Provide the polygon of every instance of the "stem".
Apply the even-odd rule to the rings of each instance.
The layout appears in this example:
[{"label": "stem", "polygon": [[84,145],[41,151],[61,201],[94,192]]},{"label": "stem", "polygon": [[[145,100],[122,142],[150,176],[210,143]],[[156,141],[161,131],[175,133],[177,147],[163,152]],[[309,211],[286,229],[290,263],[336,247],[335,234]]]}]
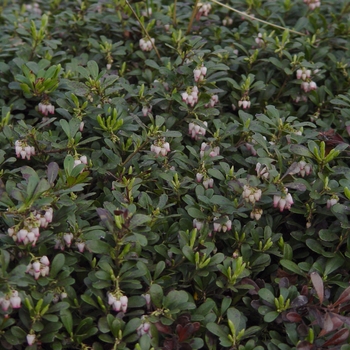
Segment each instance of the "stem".
[{"label": "stem", "polygon": [[128,5],[130,9],[141,26],[148,39],[151,43],[160,61],[161,58],[159,53],[149,34],[138,16],[130,4],[128,0],[125,0],[127,5]]},{"label": "stem", "polygon": [[195,6],[194,6],[188,27],[186,33],[187,36],[190,33],[194,19],[196,15],[198,10],[198,6],[199,0],[196,0]]},{"label": "stem", "polygon": [[130,154],[124,162],[119,165],[123,167],[131,160],[129,159],[131,159],[143,148],[147,145],[149,141],[148,140],[144,141],[132,154]]},{"label": "stem", "polygon": [[230,10],[240,15],[248,18],[254,21],[257,21],[273,27],[285,30],[287,29],[289,32],[297,34],[302,36],[306,36],[306,34],[290,29],[271,23],[257,18],[250,15],[246,13],[235,9],[231,7],[216,0],[210,0],[213,2]]},{"label": "stem", "polygon": [[176,22],[177,13],[176,15],[177,0],[174,0],[174,5],[173,20],[173,24],[175,27],[177,20]]}]

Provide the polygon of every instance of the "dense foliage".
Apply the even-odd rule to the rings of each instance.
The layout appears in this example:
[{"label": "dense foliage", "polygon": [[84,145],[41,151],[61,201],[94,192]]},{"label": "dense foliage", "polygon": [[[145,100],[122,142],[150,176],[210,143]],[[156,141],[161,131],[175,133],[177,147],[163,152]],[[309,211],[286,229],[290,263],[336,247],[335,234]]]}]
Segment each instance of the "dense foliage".
[{"label": "dense foliage", "polygon": [[0,9],[0,113],[0,349],[238,349],[242,350],[335,349],[349,350],[350,302],[350,197],[349,144],[350,126],[350,3],[346,0],[236,0],[210,1],[44,0],[36,2],[3,0]]}]

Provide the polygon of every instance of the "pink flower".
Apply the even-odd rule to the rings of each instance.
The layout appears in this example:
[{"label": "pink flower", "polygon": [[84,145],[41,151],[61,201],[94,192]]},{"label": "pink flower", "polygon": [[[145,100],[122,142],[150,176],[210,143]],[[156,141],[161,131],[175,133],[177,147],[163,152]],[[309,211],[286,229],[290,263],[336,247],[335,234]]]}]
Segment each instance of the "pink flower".
[{"label": "pink flower", "polygon": [[33,345],[35,342],[36,338],[35,334],[27,334],[26,339],[29,346]]}]

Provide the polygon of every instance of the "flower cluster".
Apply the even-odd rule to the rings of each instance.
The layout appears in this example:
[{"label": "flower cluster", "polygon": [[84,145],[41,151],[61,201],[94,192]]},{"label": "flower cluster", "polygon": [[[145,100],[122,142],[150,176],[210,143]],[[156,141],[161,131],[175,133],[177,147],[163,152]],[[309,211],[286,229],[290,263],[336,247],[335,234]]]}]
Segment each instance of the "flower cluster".
[{"label": "flower cluster", "polygon": [[35,155],[35,149],[33,146],[29,146],[26,141],[20,140],[16,140],[15,143],[15,151],[17,158],[27,159],[30,160],[31,156]]},{"label": "flower cluster", "polygon": [[193,219],[193,227],[197,229],[199,231],[203,228],[204,224],[202,221],[195,219]]},{"label": "flower cluster", "polygon": [[[148,38],[143,38],[139,40],[139,44],[142,51],[151,51],[153,48],[154,42],[155,44],[155,39],[153,38],[152,37],[150,41]],[[153,42],[153,46],[152,44]]]},{"label": "flower cluster", "polygon": [[226,215],[226,219],[225,223],[222,224],[218,222],[215,222],[219,219],[218,218],[214,218],[213,229],[214,232],[221,232],[221,231],[225,232],[231,230],[232,226],[232,222]]},{"label": "flower cluster", "polygon": [[203,127],[193,122],[189,123],[189,135],[191,135],[191,138],[197,140],[198,140],[200,136],[205,136],[206,132],[206,128],[208,124],[205,120],[203,123],[205,127]]},{"label": "flower cluster", "polygon": [[144,336],[142,335],[147,334],[151,337],[152,337],[151,332],[151,326],[150,322],[147,321],[147,316],[143,315],[141,318],[142,322],[140,326],[137,329],[137,333],[139,337]]},{"label": "flower cluster", "polygon": [[121,311],[125,313],[126,313],[128,304],[128,297],[123,295],[118,295],[121,293],[116,293],[108,292],[107,294],[108,300],[108,304],[111,305],[113,310],[117,312]]},{"label": "flower cluster", "polygon": [[307,164],[304,160],[300,160],[302,161],[299,161],[296,169],[294,169],[298,172],[295,172],[303,177],[308,176],[312,171],[312,165],[308,163]]},{"label": "flower cluster", "polygon": [[307,92],[318,89],[317,88],[317,84],[311,79],[311,73],[312,73],[310,69],[306,69],[303,67],[302,69],[298,69],[296,72],[296,75],[297,79],[302,80],[304,81],[301,84],[301,89]]},{"label": "flower cluster", "polygon": [[207,68],[206,67],[202,65],[203,66],[197,67],[197,68],[193,70],[194,78],[195,82],[202,81],[203,81],[205,76],[206,76],[207,70]]},{"label": "flower cluster", "polygon": [[251,104],[250,100],[248,100],[243,98],[239,101],[238,102],[238,107],[240,108],[242,107],[243,109],[247,109],[251,107]]},{"label": "flower cluster", "polygon": [[260,220],[261,217],[263,213],[263,210],[261,208],[257,208],[255,207],[250,214],[250,218],[253,220],[258,220],[256,221]]},{"label": "flower cluster", "polygon": [[312,10],[317,9],[315,8],[320,7],[321,3],[321,1],[319,0],[304,0],[304,3],[308,5],[309,9]]},{"label": "flower cluster", "polygon": [[79,159],[75,159],[74,162],[74,167],[75,167],[81,164],[88,165],[88,161],[86,156],[85,155],[81,156]]},{"label": "flower cluster", "polygon": [[257,154],[257,153],[256,149],[255,149],[253,144],[247,142],[246,144],[245,142],[245,145],[248,151],[250,151],[250,153],[254,156],[258,155]]},{"label": "flower cluster", "polygon": [[206,188],[204,189],[213,188],[214,184],[214,180],[212,178],[206,177],[208,176],[201,174],[203,173],[198,172],[196,175],[196,180],[199,184],[203,179],[203,186]]},{"label": "flower cluster", "polygon": [[280,195],[274,195],[273,200],[273,205],[276,209],[278,206],[281,212],[285,209],[290,210],[291,207],[294,202],[292,197],[290,193],[288,193],[288,189],[286,188],[284,188],[283,192],[284,192],[282,196]]},{"label": "flower cluster", "polygon": [[199,3],[199,7],[200,6],[196,15],[196,19],[199,20],[200,17],[203,16],[207,17],[208,16],[211,9],[211,4],[209,3]]},{"label": "flower cluster", "polygon": [[50,262],[47,256],[44,256],[39,259],[41,260],[36,260],[32,263],[31,263],[27,266],[26,273],[30,274],[32,276],[37,280],[40,276],[44,277],[49,275],[50,268],[49,270],[49,268]]},{"label": "flower cluster", "polygon": [[259,32],[257,38],[256,36],[255,41],[258,46],[259,47],[263,47],[264,45],[264,40],[262,39],[263,37],[262,33]]},{"label": "flower cluster", "polygon": [[7,312],[10,306],[14,309],[22,307],[21,306],[21,298],[20,298],[17,290],[13,290],[8,294],[4,296],[6,297],[0,297],[0,304],[3,311]]},{"label": "flower cluster", "polygon": [[166,156],[169,151],[170,153],[170,144],[167,142],[165,142],[165,138],[163,137],[161,138],[159,138],[156,140],[154,142],[151,146],[150,151],[151,149],[151,152],[155,153],[156,157],[160,155],[165,156]]},{"label": "flower cluster", "polygon": [[152,106],[148,105],[144,105],[142,108],[142,113],[144,117],[148,116],[149,112],[150,114],[152,110]]},{"label": "flower cluster", "polygon": [[194,87],[188,87],[186,91],[186,92],[181,93],[182,99],[184,102],[192,107],[198,102],[198,95],[199,91],[197,86],[192,86]]},{"label": "flower cluster", "polygon": [[210,157],[214,157],[220,155],[220,147],[218,146],[213,147],[213,146],[208,144],[205,142],[204,141],[201,145],[200,156],[202,159],[207,151],[208,152]]},{"label": "flower cluster", "polygon": [[[55,239],[55,244],[54,249],[59,249],[63,251],[64,251],[66,247],[69,248],[72,244],[75,237],[74,236],[72,232],[65,232],[67,233],[62,233],[58,235]],[[84,252],[86,244],[85,243],[81,238],[79,238],[75,240],[75,245],[81,254],[82,253]]]},{"label": "flower cluster", "polygon": [[212,95],[210,100],[209,103],[205,104],[205,106],[206,108],[210,107],[214,107],[219,101],[219,99],[218,95]]},{"label": "flower cluster", "polygon": [[333,195],[330,199],[327,200],[327,209],[329,209],[333,206],[339,202],[339,197],[337,195]]},{"label": "flower cluster", "polygon": [[48,116],[49,112],[50,114],[54,114],[55,110],[55,107],[50,103],[46,101],[43,101],[39,103],[38,107],[39,113],[40,111],[43,115]]},{"label": "flower cluster", "polygon": [[25,245],[30,244],[35,245],[40,235],[39,227],[46,228],[52,221],[53,216],[53,212],[52,208],[48,208],[40,211],[34,211],[30,217],[24,220],[22,228],[18,230],[18,226],[15,226],[8,228],[8,234],[15,242],[24,244]]},{"label": "flower cluster", "polygon": [[258,162],[255,169],[257,173],[257,176],[260,178],[267,180],[269,177],[270,176],[269,171],[266,166],[263,165],[259,162]]},{"label": "flower cluster", "polygon": [[226,17],[226,18],[222,20],[223,27],[224,26],[229,26],[233,24],[233,19],[229,17]]},{"label": "flower cluster", "polygon": [[255,188],[257,187],[252,187],[248,185],[244,185],[242,195],[244,200],[248,203],[250,202],[250,203],[254,205],[256,201],[258,201],[261,199],[262,193],[261,189]]}]

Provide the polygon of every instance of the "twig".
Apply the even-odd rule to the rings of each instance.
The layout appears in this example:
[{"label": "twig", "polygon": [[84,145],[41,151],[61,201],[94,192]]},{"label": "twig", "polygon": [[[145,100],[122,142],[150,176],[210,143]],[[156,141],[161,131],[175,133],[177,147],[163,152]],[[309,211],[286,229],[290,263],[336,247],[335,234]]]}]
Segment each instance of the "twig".
[{"label": "twig", "polygon": [[254,21],[260,22],[279,29],[286,30],[286,29],[290,32],[303,36],[307,35],[306,34],[290,29],[271,23],[257,18],[246,13],[235,9],[231,7],[216,0],[210,0],[213,2],[232,11],[237,13],[242,16],[246,17]]},{"label": "twig", "polygon": [[148,39],[151,43],[160,61],[161,58],[159,53],[153,41],[140,19],[130,4],[128,0],[125,0],[130,9],[141,26],[146,35]]},{"label": "twig", "polygon": [[190,33],[194,19],[196,15],[198,10],[198,6],[199,0],[196,0],[196,2],[193,9],[189,24],[188,25],[187,32],[186,30],[186,35],[188,35]]}]

